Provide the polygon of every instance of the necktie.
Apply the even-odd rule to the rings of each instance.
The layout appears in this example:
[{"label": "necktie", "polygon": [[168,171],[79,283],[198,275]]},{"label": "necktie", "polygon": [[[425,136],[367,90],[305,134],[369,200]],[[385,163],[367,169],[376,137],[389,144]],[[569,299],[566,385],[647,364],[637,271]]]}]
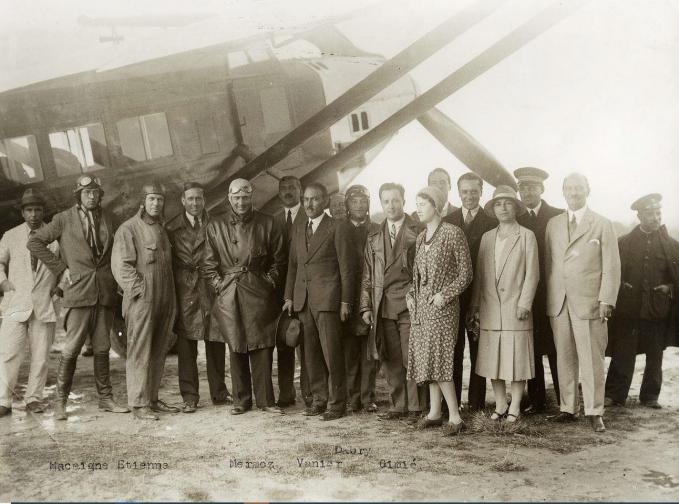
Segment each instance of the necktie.
[{"label": "necktie", "polygon": [[291,210],[288,209],[287,214],[286,221],[286,225],[289,229],[291,227],[293,223],[291,214]]},{"label": "necktie", "polygon": [[575,214],[573,214],[573,216],[570,222],[569,223],[569,239],[572,239],[578,226]]},{"label": "necktie", "polygon": [[536,217],[535,211],[533,210],[529,210],[529,212],[531,219],[535,219]]},{"label": "necktie", "polygon": [[101,247],[98,230],[99,228],[99,221],[98,216],[96,212],[92,212],[85,210],[85,214],[87,219],[88,225],[88,243],[92,251],[93,256],[96,262],[98,260],[100,253]]},{"label": "necktie", "polygon": [[465,215],[464,223],[467,228],[471,223],[473,221],[473,217],[471,213],[471,211],[467,211]]},{"label": "necktie", "polygon": [[306,228],[306,244],[307,250],[308,250],[311,239],[312,239],[313,233],[312,221],[310,219]]},{"label": "necktie", "polygon": [[396,239],[397,235],[395,223],[392,223],[390,233],[390,239],[392,247],[394,246]]},{"label": "necktie", "polygon": [[[30,255],[31,263],[31,268],[34,273],[37,269],[38,258],[31,253]],[[29,239],[34,233],[35,235],[35,230],[30,230],[29,233]]]},{"label": "necktie", "polygon": [[195,230],[199,230],[201,226],[201,223],[199,219],[200,218],[194,217],[193,228]]}]

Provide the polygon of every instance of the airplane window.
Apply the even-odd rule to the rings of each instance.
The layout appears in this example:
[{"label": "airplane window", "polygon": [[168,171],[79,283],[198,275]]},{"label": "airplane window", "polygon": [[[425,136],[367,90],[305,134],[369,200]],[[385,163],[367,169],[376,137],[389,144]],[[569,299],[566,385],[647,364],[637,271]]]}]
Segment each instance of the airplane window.
[{"label": "airplane window", "polygon": [[264,121],[264,129],[266,134],[277,133],[290,130],[292,128],[286,92],[284,87],[268,87],[260,90],[260,97]]},{"label": "airplane window", "polygon": [[367,112],[361,112],[361,126],[362,130],[368,130],[369,128],[369,124]]},{"label": "airplane window", "polygon": [[229,68],[231,69],[246,65],[248,63],[248,59],[246,55],[243,51],[238,51],[236,52],[231,52],[227,54],[228,64]]},{"label": "airplane window", "polygon": [[122,119],[117,122],[117,126],[123,155],[135,161],[143,161],[173,155],[172,147],[165,113],[157,113],[143,116]]},{"label": "airplane window", "polygon": [[35,136],[29,135],[26,136],[0,140],[0,165],[5,178],[22,184],[26,184],[44,180]]},{"label": "airplane window", "polygon": [[102,169],[110,166],[108,161],[107,144],[105,138],[103,126],[99,123],[95,123],[83,126],[50,133],[49,137],[58,176],[75,175],[80,173]]},{"label": "airplane window", "polygon": [[352,114],[351,115],[351,120],[352,132],[356,133],[360,131],[360,127],[358,117],[358,115],[354,113]]}]

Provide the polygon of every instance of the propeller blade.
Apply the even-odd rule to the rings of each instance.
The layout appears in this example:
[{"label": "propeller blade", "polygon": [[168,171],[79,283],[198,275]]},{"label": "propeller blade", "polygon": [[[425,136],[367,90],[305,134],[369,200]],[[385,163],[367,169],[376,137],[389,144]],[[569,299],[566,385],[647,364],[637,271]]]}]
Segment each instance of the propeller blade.
[{"label": "propeller blade", "polygon": [[[589,0],[574,0],[569,2],[556,3],[546,8],[484,51],[394,114],[305,175],[305,180],[311,180],[320,175],[324,176],[328,173],[341,170],[348,162],[370,150],[386,140],[411,121],[423,115],[440,102],[521,48],[548,29],[574,12]],[[505,181],[503,176],[500,180],[504,183],[514,184],[513,179]]]},{"label": "propeller blade", "polygon": [[474,138],[460,126],[437,108],[433,108],[418,118],[419,122],[445,147],[459,160],[471,170],[493,186],[504,184],[517,188],[514,178],[508,170],[484,147]]},{"label": "propeller blade", "polygon": [[[283,159],[294,149],[319,132],[328,128],[372,97],[405,75],[411,70],[460,35],[489,15],[505,0],[481,0],[475,4],[455,14],[416,41],[377,69],[321,110],[306,120],[242,168],[236,176],[251,179],[265,169],[270,168]],[[225,187],[229,180],[214,185],[210,193],[216,195]]]}]

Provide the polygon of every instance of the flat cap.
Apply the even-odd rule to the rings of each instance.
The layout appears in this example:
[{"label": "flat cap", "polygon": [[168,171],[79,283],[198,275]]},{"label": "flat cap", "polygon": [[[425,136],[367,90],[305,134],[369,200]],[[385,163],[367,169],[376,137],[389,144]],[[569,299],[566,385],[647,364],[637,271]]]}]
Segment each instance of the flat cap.
[{"label": "flat cap", "polygon": [[541,169],[534,167],[522,167],[517,169],[513,172],[518,182],[537,183],[542,183],[550,176],[547,172]]},{"label": "flat cap", "polygon": [[32,188],[27,188],[24,192],[21,198],[20,204],[21,208],[28,205],[36,205],[45,206],[45,199],[37,190]]},{"label": "flat cap", "polygon": [[639,211],[661,208],[662,195],[658,193],[653,193],[644,196],[638,199],[632,203],[631,208],[632,210]]}]

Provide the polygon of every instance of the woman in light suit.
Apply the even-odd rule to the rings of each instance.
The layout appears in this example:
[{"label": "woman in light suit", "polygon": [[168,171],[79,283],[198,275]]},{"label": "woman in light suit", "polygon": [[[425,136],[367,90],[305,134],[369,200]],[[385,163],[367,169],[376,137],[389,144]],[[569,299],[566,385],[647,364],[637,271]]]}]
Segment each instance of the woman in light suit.
[{"label": "woman in light suit", "polygon": [[[520,413],[520,404],[526,380],[534,377],[533,344],[533,327],[531,309],[539,278],[539,271],[537,242],[533,232],[519,225],[515,218],[527,210],[510,186],[497,186],[492,199],[485,205],[485,211],[499,219],[499,226],[485,233],[481,240],[473,283],[470,315],[473,319],[470,324],[479,323],[480,336],[476,373],[491,380],[496,402],[492,420],[506,419],[509,423],[518,420]],[[511,381],[511,407],[507,405],[505,381]]]}]

